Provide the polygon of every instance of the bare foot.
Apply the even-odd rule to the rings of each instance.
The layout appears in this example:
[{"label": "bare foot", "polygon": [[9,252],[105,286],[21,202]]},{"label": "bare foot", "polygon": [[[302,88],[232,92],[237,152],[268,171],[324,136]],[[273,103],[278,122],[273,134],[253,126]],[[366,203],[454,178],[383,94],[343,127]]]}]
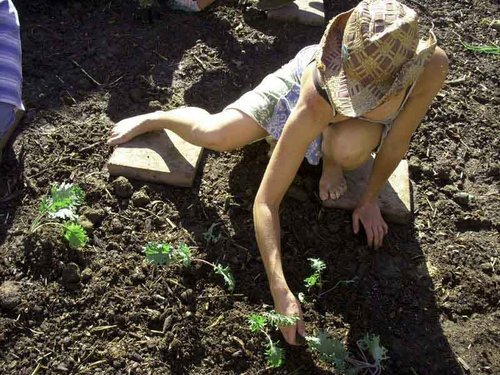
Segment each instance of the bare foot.
[{"label": "bare foot", "polygon": [[339,199],[347,190],[347,184],[343,172],[342,168],[338,165],[334,165],[330,163],[323,163],[323,170],[322,175],[320,179],[319,186],[319,195],[324,205],[328,205],[328,201]]},{"label": "bare foot", "polygon": [[139,135],[153,130],[152,121],[152,114],[144,114],[122,120],[115,124],[111,130],[111,134],[108,140],[108,144],[112,146],[120,144],[127,142],[135,137]]}]

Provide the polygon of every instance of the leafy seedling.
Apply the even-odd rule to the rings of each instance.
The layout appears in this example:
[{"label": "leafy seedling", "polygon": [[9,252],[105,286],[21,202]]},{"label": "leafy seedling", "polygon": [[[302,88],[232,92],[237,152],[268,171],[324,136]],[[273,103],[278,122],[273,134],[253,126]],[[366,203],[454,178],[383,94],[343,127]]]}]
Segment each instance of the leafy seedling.
[{"label": "leafy seedling", "polygon": [[54,184],[51,188],[49,196],[42,199],[38,215],[33,222],[30,228],[30,232],[35,232],[41,225],[43,219],[47,216],[53,219],[61,219],[74,221],[78,219],[77,211],[79,206],[84,202],[84,191],[79,187],[70,183],[63,183],[58,186]]},{"label": "leafy seedling", "polygon": [[203,233],[203,237],[205,241],[209,244],[211,243],[214,244],[218,242],[221,237],[221,233],[219,233],[215,234],[215,230],[219,223],[213,223],[206,232]]},{"label": "leafy seedling", "polygon": [[[357,341],[357,346],[361,359],[353,357],[340,340],[330,337],[325,333],[320,333],[317,337],[310,336],[306,337],[309,349],[317,352],[322,360],[334,366],[336,372],[343,374],[352,375],[361,373],[372,375],[379,375],[382,370],[382,361],[387,360],[387,349],[380,345],[380,340],[379,336],[367,334],[361,339]],[[370,355],[372,360],[368,359]]]},{"label": "leafy seedling", "polygon": [[309,262],[310,262],[310,266],[313,272],[310,276],[304,279],[305,286],[306,286],[309,292],[311,288],[316,286],[321,287],[322,283],[322,273],[326,268],[325,262],[317,258],[308,258]]},{"label": "leafy seedling", "polygon": [[87,243],[89,239],[85,230],[80,224],[72,222],[66,222],[64,225],[64,237],[68,242],[70,247],[76,249],[84,247]]},{"label": "leafy seedling", "polygon": [[500,47],[497,45],[492,45],[494,44],[488,45],[487,44],[481,45],[475,45],[463,42],[461,42],[465,49],[466,49],[473,52],[487,54],[499,55],[500,53]]},{"label": "leafy seedling", "polygon": [[[39,213],[30,226],[30,233],[34,233],[42,227],[48,225],[54,225],[62,227],[63,235],[71,248],[77,249],[85,246],[88,242],[88,237],[85,229],[79,224],[75,222],[78,218],[77,210],[84,200],[84,191],[79,187],[70,183],[63,183],[52,186],[48,197],[43,198],[40,204]],[[64,220],[62,223],[57,220]]]},{"label": "leafy seedling", "polygon": [[299,317],[293,316],[287,316],[277,313],[273,310],[262,314],[251,314],[248,318],[249,327],[252,332],[261,332],[266,336],[267,340],[266,348],[264,353],[267,360],[267,363],[270,367],[275,368],[281,367],[284,363],[285,357],[284,349],[280,348],[280,341],[273,341],[270,336],[269,331],[271,329],[277,330],[281,326],[289,326],[295,324],[299,319]]},{"label": "leafy seedling", "polygon": [[214,273],[218,274],[222,276],[229,291],[233,291],[235,287],[235,280],[233,274],[228,266],[225,267],[220,264],[211,263],[203,259],[193,257],[190,248],[185,244],[181,244],[175,248],[169,244],[161,243],[148,243],[144,248],[144,252],[147,260],[157,265],[169,265],[177,262],[182,264],[184,268],[189,268],[193,262],[208,264],[213,269]]}]

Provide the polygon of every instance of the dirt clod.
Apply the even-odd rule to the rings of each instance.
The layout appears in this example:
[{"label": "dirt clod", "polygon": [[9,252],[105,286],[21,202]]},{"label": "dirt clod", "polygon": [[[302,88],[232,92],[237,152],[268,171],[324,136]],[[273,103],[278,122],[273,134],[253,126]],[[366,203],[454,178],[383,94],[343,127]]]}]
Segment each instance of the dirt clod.
[{"label": "dirt clod", "polygon": [[69,263],[65,265],[64,265],[62,269],[62,280],[64,284],[75,284],[80,282],[81,278],[80,270],[79,266],[75,263]]},{"label": "dirt clod", "polygon": [[133,193],[132,198],[131,197],[133,204],[137,207],[143,207],[147,205],[150,201],[150,198],[146,191],[145,191],[141,189]]},{"label": "dirt clod", "polygon": [[101,208],[94,208],[86,206],[81,208],[80,212],[81,216],[83,216],[93,224],[95,225],[99,225],[105,217],[106,215],[105,211]]},{"label": "dirt clod", "polygon": [[0,308],[9,311],[15,310],[21,301],[21,289],[18,283],[11,281],[5,281],[0,286]]},{"label": "dirt clod", "polygon": [[128,179],[122,176],[119,177],[113,181],[112,185],[115,193],[118,197],[123,198],[129,198],[132,196],[133,192],[133,188],[132,184],[128,181]]}]

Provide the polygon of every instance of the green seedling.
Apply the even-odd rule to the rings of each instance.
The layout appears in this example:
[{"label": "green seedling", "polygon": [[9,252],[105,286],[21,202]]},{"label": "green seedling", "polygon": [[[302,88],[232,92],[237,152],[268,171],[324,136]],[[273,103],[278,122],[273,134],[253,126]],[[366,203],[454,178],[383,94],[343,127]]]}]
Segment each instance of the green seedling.
[{"label": "green seedling", "polygon": [[214,244],[218,242],[221,237],[221,233],[215,234],[215,228],[220,224],[218,223],[213,223],[206,232],[203,233],[203,237],[205,241],[209,244],[211,243]]},{"label": "green seedling", "polygon": [[497,45],[492,45],[494,44],[489,45],[485,44],[486,45],[475,45],[463,42],[461,42],[465,49],[466,49],[473,52],[487,54],[499,55],[500,53],[500,47]]},{"label": "green seedling", "polygon": [[[317,352],[322,360],[334,366],[337,373],[351,375],[362,373],[372,375],[379,375],[382,370],[382,361],[387,359],[387,349],[380,345],[380,340],[379,336],[367,334],[361,339],[357,341],[357,346],[361,359],[356,358],[348,351],[340,340],[329,337],[326,333],[321,333],[315,337],[311,336],[305,337],[310,351]],[[370,356],[372,360],[369,359],[368,355]]]},{"label": "green seedling", "polygon": [[63,227],[64,229],[64,236],[68,242],[70,247],[76,249],[84,247],[87,243],[89,239],[85,230],[80,224],[71,222],[66,222]]},{"label": "green seedling", "polygon": [[[81,225],[75,222],[78,218],[77,210],[84,200],[84,191],[79,187],[70,183],[60,183],[62,184],[52,186],[48,197],[43,198],[40,204],[39,213],[30,226],[30,233],[34,233],[42,227],[48,225],[54,225],[62,227],[64,237],[68,242],[70,247],[75,249],[83,247],[88,243],[88,237],[86,231]],[[62,223],[57,220],[62,220]]]},{"label": "green seedling", "polygon": [[299,319],[299,317],[293,316],[287,316],[274,312],[276,311],[271,311],[260,314],[251,314],[248,318],[249,327],[251,331],[256,333],[259,332],[263,333],[267,339],[265,354],[268,365],[273,368],[277,368],[283,365],[285,358],[284,350],[280,346],[280,341],[273,341],[270,336],[269,331],[271,329],[277,330],[282,326],[287,326],[295,324]]},{"label": "green seedling", "polygon": [[309,262],[310,262],[310,266],[313,272],[310,276],[305,279],[304,280],[305,285],[309,291],[312,287],[317,286],[321,287],[322,283],[322,277],[321,279],[322,272],[326,269],[326,265],[325,262],[317,258],[308,258]]},{"label": "green seedling", "polygon": [[213,268],[213,272],[222,276],[229,291],[233,291],[235,287],[235,280],[229,267],[225,267],[220,264],[211,263],[203,259],[193,257],[190,249],[186,244],[182,244],[175,248],[169,244],[161,243],[148,243],[144,248],[144,252],[147,260],[152,263],[158,265],[169,265],[173,263],[181,263],[185,268],[189,268],[193,262],[203,263]]},{"label": "green seedling", "polygon": [[35,232],[40,226],[44,217],[49,217],[52,219],[59,219],[75,221],[78,217],[77,212],[79,206],[83,203],[84,197],[84,191],[79,187],[69,183],[62,183],[58,186],[54,184],[51,188],[49,196],[42,199],[38,215],[33,222],[30,228],[30,232]]}]

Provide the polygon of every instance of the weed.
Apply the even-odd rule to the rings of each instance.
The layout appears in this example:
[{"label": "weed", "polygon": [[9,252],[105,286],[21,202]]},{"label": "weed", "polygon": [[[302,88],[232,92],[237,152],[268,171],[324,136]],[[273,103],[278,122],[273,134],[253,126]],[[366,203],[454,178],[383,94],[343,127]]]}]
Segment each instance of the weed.
[{"label": "weed", "polygon": [[87,234],[84,228],[79,224],[72,222],[66,222],[64,225],[64,237],[68,242],[70,247],[76,249],[83,247],[87,244],[88,238]]},{"label": "weed", "polygon": [[205,241],[209,244],[211,243],[214,244],[218,242],[221,236],[221,233],[215,234],[215,228],[220,224],[218,223],[212,223],[212,224],[207,231],[203,233],[203,237]]},{"label": "weed", "polygon": [[220,264],[211,263],[205,260],[193,257],[190,248],[185,244],[180,244],[176,249],[169,244],[161,243],[148,243],[144,248],[144,252],[147,260],[157,265],[169,265],[173,263],[181,263],[185,268],[189,268],[193,262],[203,263],[208,265],[213,268],[213,272],[222,276],[229,291],[233,291],[235,287],[235,280],[229,267],[225,267]]},{"label": "weed", "polygon": [[[380,345],[380,340],[379,336],[367,334],[361,339],[357,341],[357,346],[361,359],[355,358],[345,347],[339,339],[330,338],[326,333],[321,333],[315,337],[311,336],[305,337],[311,351],[317,351],[322,360],[333,365],[337,373],[349,375],[363,373],[365,374],[376,375],[380,374],[382,369],[382,361],[387,359],[387,349]],[[372,360],[370,361],[367,354],[369,354]]]},{"label": "weed", "polygon": [[486,54],[490,54],[499,55],[500,53],[500,47],[497,45],[473,45],[468,43],[462,42],[461,42],[465,49],[469,50],[473,52],[481,53]]},{"label": "weed", "polygon": [[248,318],[249,327],[252,332],[261,332],[266,336],[267,340],[265,355],[269,366],[273,368],[277,368],[282,366],[284,362],[284,351],[280,346],[279,341],[273,341],[270,336],[269,331],[271,329],[277,330],[281,326],[287,326],[295,324],[300,318],[296,316],[287,316],[277,313],[273,310],[268,312],[264,312],[263,314],[251,314]]},{"label": "weed", "polygon": [[[43,198],[40,204],[39,213],[30,226],[30,233],[34,233],[43,226],[50,225],[62,226],[63,232],[63,237],[67,240],[70,247],[77,249],[85,246],[88,241],[88,237],[84,228],[79,224],[75,222],[78,218],[77,212],[78,208],[84,201],[84,191],[79,187],[70,183],[63,183],[52,186],[48,197]],[[56,220],[64,220],[63,224]],[[44,221],[48,218],[48,221]]]},{"label": "weed", "polygon": [[326,265],[325,262],[317,258],[308,258],[309,262],[310,262],[310,266],[313,272],[310,276],[303,280],[309,292],[312,287],[317,286],[321,288],[322,284],[321,273],[326,269]]}]

